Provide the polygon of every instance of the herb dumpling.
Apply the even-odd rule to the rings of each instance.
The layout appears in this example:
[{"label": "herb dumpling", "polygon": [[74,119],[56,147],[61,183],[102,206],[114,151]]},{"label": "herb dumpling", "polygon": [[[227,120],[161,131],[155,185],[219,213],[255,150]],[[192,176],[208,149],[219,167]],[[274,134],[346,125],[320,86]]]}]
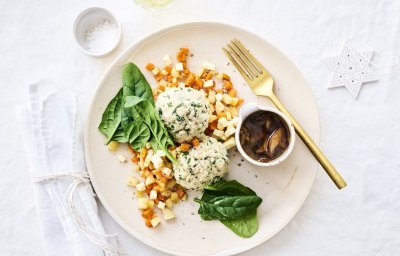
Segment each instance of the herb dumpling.
[{"label": "herb dumpling", "polygon": [[229,160],[227,151],[223,144],[211,137],[206,137],[198,146],[193,148],[187,152],[180,152],[178,155],[178,164],[174,164],[174,175],[177,183],[188,189],[197,190],[202,190],[206,186],[222,178],[228,171],[228,166]]},{"label": "herb dumpling", "polygon": [[189,141],[196,137],[200,137],[203,136],[205,130],[208,126],[208,120],[210,108],[209,104],[203,92],[190,88],[173,88],[175,89],[170,89],[160,94],[157,99],[156,106],[159,114],[165,126],[176,142],[181,143]]}]

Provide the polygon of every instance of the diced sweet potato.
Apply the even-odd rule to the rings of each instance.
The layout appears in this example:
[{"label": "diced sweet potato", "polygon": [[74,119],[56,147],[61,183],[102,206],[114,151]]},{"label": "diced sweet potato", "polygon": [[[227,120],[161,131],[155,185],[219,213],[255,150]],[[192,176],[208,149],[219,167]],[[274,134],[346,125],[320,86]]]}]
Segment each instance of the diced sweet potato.
[{"label": "diced sweet potato", "polygon": [[154,68],[155,67],[154,64],[150,63],[148,63],[145,67],[148,71],[152,71]]},{"label": "diced sweet potato", "polygon": [[184,152],[186,152],[190,149],[190,145],[186,143],[182,143],[180,146],[180,150]]},{"label": "diced sweet potato", "polygon": [[233,88],[228,91],[228,95],[232,97],[232,98],[236,97],[237,93],[237,90]]},{"label": "diced sweet potato", "polygon": [[192,141],[192,145],[195,147],[197,147],[200,143],[198,138],[194,138]]}]

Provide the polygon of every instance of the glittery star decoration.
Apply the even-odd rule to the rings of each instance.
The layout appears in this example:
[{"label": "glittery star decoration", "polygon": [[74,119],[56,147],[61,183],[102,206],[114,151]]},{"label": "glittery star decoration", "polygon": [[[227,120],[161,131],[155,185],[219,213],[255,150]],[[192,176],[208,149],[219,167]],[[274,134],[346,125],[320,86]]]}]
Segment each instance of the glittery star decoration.
[{"label": "glittery star decoration", "polygon": [[350,45],[346,44],[342,51],[341,55],[339,56],[327,58],[326,61],[329,66],[333,72],[333,76],[329,88],[339,87],[343,86],[347,88],[353,97],[357,98],[362,85],[364,83],[370,82],[378,80],[378,76],[372,69],[370,65],[370,61],[374,51],[370,51],[361,53],[356,50]]}]

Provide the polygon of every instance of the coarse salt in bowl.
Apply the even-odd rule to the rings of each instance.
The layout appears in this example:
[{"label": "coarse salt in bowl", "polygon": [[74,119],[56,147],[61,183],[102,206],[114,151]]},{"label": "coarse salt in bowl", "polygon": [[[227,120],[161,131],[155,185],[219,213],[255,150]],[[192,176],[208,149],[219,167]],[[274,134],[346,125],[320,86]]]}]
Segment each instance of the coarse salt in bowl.
[{"label": "coarse salt in bowl", "polygon": [[81,12],[76,18],[73,29],[75,39],[83,52],[91,56],[98,57],[104,56],[112,52],[119,44],[122,34],[120,25],[114,16],[106,9],[99,7],[91,7]]}]

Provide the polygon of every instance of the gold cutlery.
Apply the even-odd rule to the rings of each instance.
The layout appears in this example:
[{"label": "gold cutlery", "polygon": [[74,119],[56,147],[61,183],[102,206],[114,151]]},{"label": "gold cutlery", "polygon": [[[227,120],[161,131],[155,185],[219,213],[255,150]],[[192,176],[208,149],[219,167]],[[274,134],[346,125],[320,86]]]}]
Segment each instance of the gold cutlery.
[{"label": "gold cutlery", "polygon": [[277,108],[282,112],[286,114],[293,124],[297,133],[314,156],[319,162],[329,176],[339,189],[343,188],[347,185],[345,181],[315,143],[296,120],[284,106],[276,96],[273,89],[274,87],[274,80],[268,72],[263,66],[243,45],[239,40],[234,39],[224,48],[222,48],[225,53],[238,70],[245,80],[257,96],[267,96]]}]

